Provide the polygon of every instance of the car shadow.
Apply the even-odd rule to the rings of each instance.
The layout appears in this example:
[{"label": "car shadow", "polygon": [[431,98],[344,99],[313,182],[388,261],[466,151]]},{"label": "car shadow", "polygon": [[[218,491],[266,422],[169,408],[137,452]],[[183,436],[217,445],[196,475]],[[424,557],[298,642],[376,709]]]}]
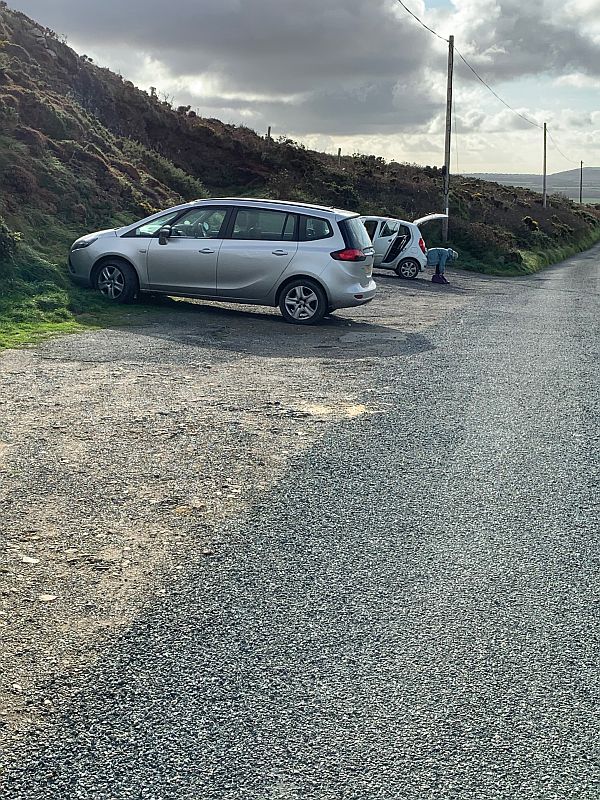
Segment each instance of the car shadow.
[{"label": "car shadow", "polygon": [[158,312],[158,316],[151,317],[141,325],[129,325],[127,329],[143,336],[178,343],[197,350],[218,348],[225,351],[256,355],[267,358],[313,358],[350,360],[376,356],[410,355],[432,349],[432,342],[424,335],[369,321],[364,317],[351,316],[352,312],[365,314],[365,308],[340,311],[326,317],[319,325],[311,326],[292,325],[284,321],[277,309],[258,306],[223,304],[185,299],[160,298],[143,300],[148,310]]}]

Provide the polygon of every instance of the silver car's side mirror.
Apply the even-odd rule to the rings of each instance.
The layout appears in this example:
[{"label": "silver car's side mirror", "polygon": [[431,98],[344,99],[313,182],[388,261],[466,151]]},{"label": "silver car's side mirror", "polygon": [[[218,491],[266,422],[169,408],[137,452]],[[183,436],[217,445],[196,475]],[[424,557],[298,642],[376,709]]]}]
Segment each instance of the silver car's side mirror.
[{"label": "silver car's side mirror", "polygon": [[159,231],[159,245],[166,245],[171,235],[171,226],[163,226]]}]

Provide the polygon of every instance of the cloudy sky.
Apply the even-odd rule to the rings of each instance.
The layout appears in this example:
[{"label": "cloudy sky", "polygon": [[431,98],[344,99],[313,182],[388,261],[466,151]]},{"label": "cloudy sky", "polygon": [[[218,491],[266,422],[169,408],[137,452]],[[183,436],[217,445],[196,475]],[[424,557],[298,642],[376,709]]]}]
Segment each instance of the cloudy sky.
[{"label": "cloudy sky", "polygon": [[[75,0],[8,0],[10,5],[67,37],[70,45],[146,89],[152,85],[179,104],[189,104],[203,115],[249,126],[262,133],[271,124],[274,135],[286,135],[323,150],[372,153],[407,162],[442,164],[443,154],[447,46],[418,25],[395,0]],[[457,49],[511,106],[538,123],[546,121],[562,154],[574,162],[600,166],[600,0],[404,0],[417,15],[443,36],[454,34]],[[541,172],[543,134],[503,106],[457,58],[455,77],[455,131],[452,170],[462,171]],[[549,172],[575,166],[550,144]]]}]

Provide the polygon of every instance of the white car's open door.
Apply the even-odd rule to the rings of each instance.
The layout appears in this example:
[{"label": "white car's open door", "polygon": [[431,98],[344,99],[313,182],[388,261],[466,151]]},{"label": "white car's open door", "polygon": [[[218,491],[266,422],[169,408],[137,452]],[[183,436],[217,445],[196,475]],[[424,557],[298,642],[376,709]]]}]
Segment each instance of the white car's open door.
[{"label": "white car's open door", "polygon": [[378,227],[378,230],[373,241],[373,245],[375,250],[374,265],[379,266],[383,261],[397,236],[400,225],[399,220],[387,219],[382,221]]},{"label": "white car's open door", "polygon": [[448,215],[444,213],[433,213],[435,214],[430,214],[421,218],[414,220],[413,224],[420,226],[421,224],[440,219],[447,219]]}]

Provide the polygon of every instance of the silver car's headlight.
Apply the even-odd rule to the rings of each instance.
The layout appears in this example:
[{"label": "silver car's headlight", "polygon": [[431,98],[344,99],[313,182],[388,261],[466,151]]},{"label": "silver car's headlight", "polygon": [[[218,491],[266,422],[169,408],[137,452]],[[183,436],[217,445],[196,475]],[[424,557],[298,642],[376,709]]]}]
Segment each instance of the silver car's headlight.
[{"label": "silver car's headlight", "polygon": [[80,239],[73,243],[71,247],[71,252],[75,250],[86,248],[92,244],[96,241],[98,237],[88,238]]}]

